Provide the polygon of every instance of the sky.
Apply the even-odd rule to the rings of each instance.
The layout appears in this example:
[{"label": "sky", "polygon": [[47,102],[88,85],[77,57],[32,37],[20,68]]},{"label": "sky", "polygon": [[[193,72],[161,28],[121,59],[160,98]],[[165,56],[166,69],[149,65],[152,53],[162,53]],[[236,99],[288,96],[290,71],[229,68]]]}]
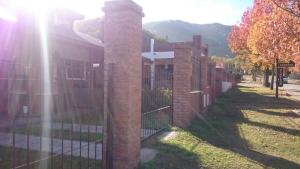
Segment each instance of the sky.
[{"label": "sky", "polygon": [[[164,20],[182,20],[193,23],[220,23],[230,25],[235,24],[239,22],[242,15],[245,10],[252,5],[252,0],[134,0],[143,7],[145,15],[144,22],[148,22]],[[103,15],[99,10],[103,5],[103,0],[91,0],[91,5],[90,10],[86,10],[80,7],[76,10],[85,13],[86,17],[90,18],[99,15]],[[98,8],[99,1],[101,4]],[[87,3],[87,0],[83,1]]]},{"label": "sky", "polygon": [[[133,0],[137,3],[142,6],[145,14],[143,21],[145,23],[154,21],[169,20],[182,20],[187,22],[203,24],[204,23],[220,23],[228,25],[232,25],[238,23],[243,13],[243,11],[252,5],[252,0]],[[82,14],[87,18],[92,18],[99,17],[103,16],[102,8],[105,0],[47,0],[52,3],[56,3],[74,10]],[[20,2],[24,2],[25,5],[32,4],[39,4],[43,0],[9,0],[14,2],[16,4],[20,4]],[[1,7],[0,9],[0,16],[1,14]],[[39,3],[35,3],[38,1]]]}]

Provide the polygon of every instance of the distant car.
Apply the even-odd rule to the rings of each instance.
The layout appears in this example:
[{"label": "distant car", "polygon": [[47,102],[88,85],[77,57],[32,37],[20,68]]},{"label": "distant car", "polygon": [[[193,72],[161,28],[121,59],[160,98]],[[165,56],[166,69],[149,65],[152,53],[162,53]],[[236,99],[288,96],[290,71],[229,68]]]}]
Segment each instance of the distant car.
[{"label": "distant car", "polygon": [[283,77],[283,82],[284,84],[288,84],[288,77],[284,76],[286,77]]}]

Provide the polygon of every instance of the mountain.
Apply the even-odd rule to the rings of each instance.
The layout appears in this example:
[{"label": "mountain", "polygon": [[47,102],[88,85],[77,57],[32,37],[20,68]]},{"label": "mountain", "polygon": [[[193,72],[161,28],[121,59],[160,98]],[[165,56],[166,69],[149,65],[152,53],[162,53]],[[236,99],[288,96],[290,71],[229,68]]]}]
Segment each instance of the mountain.
[{"label": "mountain", "polygon": [[166,39],[170,42],[177,42],[192,41],[193,35],[202,35],[203,41],[204,43],[208,44],[209,48],[209,56],[225,56],[227,55],[232,57],[233,55],[228,46],[227,41],[227,37],[231,29],[231,26],[224,25],[216,23],[210,24],[194,24],[177,20],[172,20],[170,21],[164,21],[147,23],[143,25],[144,29],[154,34],[158,37],[162,39]]}]

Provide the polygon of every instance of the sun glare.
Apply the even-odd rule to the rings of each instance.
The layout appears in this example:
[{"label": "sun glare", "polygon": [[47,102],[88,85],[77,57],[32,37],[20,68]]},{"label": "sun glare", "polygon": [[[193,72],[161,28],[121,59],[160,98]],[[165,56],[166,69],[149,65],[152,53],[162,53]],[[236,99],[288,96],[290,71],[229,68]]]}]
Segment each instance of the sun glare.
[{"label": "sun glare", "polygon": [[[8,11],[11,11],[12,15],[10,15],[10,20],[15,21],[16,21],[16,17],[15,17],[19,11],[24,11],[29,12],[34,14],[37,20],[45,19],[47,17],[45,17],[47,10],[53,6],[52,1],[50,0],[9,0],[8,2],[4,3],[4,7],[8,9]],[[1,15],[1,11],[4,11],[0,9],[0,17]]]},{"label": "sun glare", "polygon": [[46,8],[52,6],[50,2],[52,1],[50,0],[11,0],[8,2],[8,6],[16,10],[20,9],[25,10],[36,12],[41,11]]},{"label": "sun glare", "polygon": [[1,18],[8,21],[15,22],[16,22],[16,20],[15,16],[14,16],[8,11],[0,6],[0,18]]},{"label": "sun glare", "polygon": [[[43,89],[44,93],[43,110],[43,129],[42,131],[44,136],[48,137],[50,135],[49,128],[51,128],[49,121],[51,121],[51,111],[50,113],[51,107],[50,108],[51,102],[51,97],[50,99],[51,93],[51,83],[49,59],[48,43],[47,30],[47,26],[45,20],[45,15],[40,15],[38,18],[39,22],[40,36],[42,49],[43,73]],[[50,143],[48,139],[47,142],[43,145],[43,149],[48,150],[49,152],[49,147]],[[45,162],[41,164],[41,168],[43,168],[48,165],[46,160]]]},{"label": "sun glare", "polygon": [[[44,0],[10,0],[9,7],[15,11],[22,10],[32,12],[35,16],[36,21],[38,21],[39,34],[40,39],[41,53],[43,70],[43,104],[42,123],[42,135],[45,137],[49,137],[50,133],[49,128],[51,127],[49,122],[51,121],[51,82],[49,57],[48,44],[48,39],[46,15],[49,8],[53,6],[50,1]],[[45,140],[47,141],[43,142],[42,149],[45,151],[49,151],[49,140]],[[41,168],[45,168],[47,165],[47,161],[43,161],[40,165]],[[43,159],[45,155],[42,155],[41,159]]]}]

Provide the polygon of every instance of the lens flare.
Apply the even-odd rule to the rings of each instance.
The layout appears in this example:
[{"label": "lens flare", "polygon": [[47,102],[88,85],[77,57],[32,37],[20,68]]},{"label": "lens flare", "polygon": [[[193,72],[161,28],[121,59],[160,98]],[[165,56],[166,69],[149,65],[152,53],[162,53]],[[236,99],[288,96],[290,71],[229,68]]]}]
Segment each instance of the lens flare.
[{"label": "lens flare", "polygon": [[2,19],[13,22],[16,22],[16,17],[14,16],[8,11],[0,6],[0,19]]},{"label": "lens flare", "polygon": [[[37,22],[39,38],[41,55],[42,63],[42,85],[43,83],[42,90],[43,101],[42,104],[42,111],[41,115],[42,119],[42,134],[43,138],[50,138],[51,124],[52,97],[51,86],[51,76],[49,52],[48,34],[47,27],[48,27],[47,22],[47,9],[51,6],[50,1],[42,0],[31,0],[25,1],[12,0],[9,5],[13,6],[17,11],[19,9],[29,11],[34,14],[35,19]],[[45,152],[49,152],[50,148],[50,139],[43,139],[42,144],[42,150]],[[47,160],[43,160],[40,164],[40,168],[47,168],[48,164]],[[48,156],[42,152],[41,159],[44,159]]]},{"label": "lens flare", "polygon": [[[50,134],[51,125],[50,120],[51,122],[51,99],[52,101],[51,94],[51,87],[50,66],[49,59],[48,42],[47,29],[46,16],[46,12],[45,14],[46,9],[44,8],[41,12],[37,13],[37,17],[39,24],[40,38],[42,54],[42,58],[43,78],[43,92],[44,96],[43,101],[43,116],[42,114],[43,120],[43,128],[42,133],[43,131],[43,136],[49,138]],[[44,143],[43,141],[43,145],[42,149],[49,153],[49,147],[50,143],[48,138]],[[47,160],[40,164],[42,165],[41,168],[43,168],[47,166]]]}]

